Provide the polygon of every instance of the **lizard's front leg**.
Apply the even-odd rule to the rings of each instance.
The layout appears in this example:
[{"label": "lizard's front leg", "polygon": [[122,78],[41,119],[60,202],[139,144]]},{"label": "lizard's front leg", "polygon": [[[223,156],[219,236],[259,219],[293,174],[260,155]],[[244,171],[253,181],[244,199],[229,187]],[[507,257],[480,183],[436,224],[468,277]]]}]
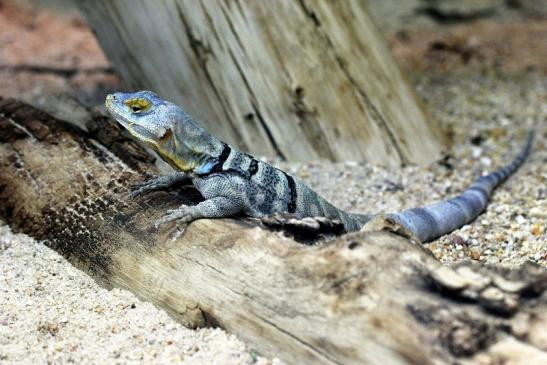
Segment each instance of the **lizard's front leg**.
[{"label": "lizard's front leg", "polygon": [[176,184],[182,184],[186,182],[190,182],[191,178],[187,174],[180,172],[175,172],[175,173],[168,175],[159,176],[151,179],[144,182],[133,185],[132,187],[134,190],[130,193],[130,197],[133,198],[145,193],[156,190],[166,189]]},{"label": "lizard's front leg", "polygon": [[194,206],[181,205],[179,208],[172,210],[167,210],[167,214],[163,217],[155,222],[155,226],[157,227],[162,224],[177,220],[182,223],[188,223],[197,219],[204,218],[220,218],[233,216],[242,211],[243,207],[242,201],[236,197],[230,197],[218,196],[204,201]]}]

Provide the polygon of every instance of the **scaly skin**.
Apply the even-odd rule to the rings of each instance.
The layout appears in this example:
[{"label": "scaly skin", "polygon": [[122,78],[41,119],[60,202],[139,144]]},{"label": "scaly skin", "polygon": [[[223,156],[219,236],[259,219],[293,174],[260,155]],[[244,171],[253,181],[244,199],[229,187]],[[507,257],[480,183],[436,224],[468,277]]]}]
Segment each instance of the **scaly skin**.
[{"label": "scaly skin", "polygon": [[[163,189],[184,181],[191,181],[206,200],[194,206],[183,205],[177,209],[168,211],[164,217],[157,221],[156,225],[176,220],[185,223],[202,218],[216,218],[229,217],[241,213],[254,217],[263,217],[279,212],[290,213],[299,218],[319,216],[342,221],[347,232],[358,230],[375,215],[349,213],[335,207],[298,179],[223,142],[206,131],[186,111],[174,104],[166,101],[149,91],[142,91],[135,93],[117,93],[106,96],[106,107],[116,120],[137,140],[151,147],[179,173],[160,177],[142,184],[133,192],[133,196],[157,189]],[[531,148],[532,133],[526,146],[511,164],[491,174],[480,178],[458,197],[422,208],[416,208],[388,215],[424,242],[439,237],[471,221],[485,208],[491,192],[523,163]]]}]

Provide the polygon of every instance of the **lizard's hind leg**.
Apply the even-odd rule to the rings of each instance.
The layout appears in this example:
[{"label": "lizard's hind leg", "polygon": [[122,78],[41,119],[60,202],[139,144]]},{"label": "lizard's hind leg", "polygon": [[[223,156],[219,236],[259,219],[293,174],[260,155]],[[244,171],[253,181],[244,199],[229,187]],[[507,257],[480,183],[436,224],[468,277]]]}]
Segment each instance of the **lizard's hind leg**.
[{"label": "lizard's hind leg", "polygon": [[174,185],[178,184],[182,184],[191,180],[187,174],[180,172],[176,172],[169,175],[164,175],[153,178],[144,182],[139,183],[132,185],[133,190],[130,194],[130,198],[134,198],[142,194],[152,191],[166,189]]},{"label": "lizard's hind leg", "polygon": [[162,224],[170,222],[175,220],[181,223],[188,223],[201,218],[218,218],[234,216],[235,215],[243,210],[243,203],[238,199],[230,198],[222,196],[218,196],[201,202],[194,206],[182,205],[178,208],[173,210],[167,210],[166,215],[155,222],[155,226],[157,227]]}]

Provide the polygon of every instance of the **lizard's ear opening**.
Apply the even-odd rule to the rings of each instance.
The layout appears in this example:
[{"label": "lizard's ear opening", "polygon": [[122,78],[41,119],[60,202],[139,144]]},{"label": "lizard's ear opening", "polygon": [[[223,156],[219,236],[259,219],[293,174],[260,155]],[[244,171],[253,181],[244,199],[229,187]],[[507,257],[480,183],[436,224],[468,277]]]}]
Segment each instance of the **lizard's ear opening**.
[{"label": "lizard's ear opening", "polygon": [[173,135],[172,129],[168,128],[160,138],[159,141],[162,143],[164,143],[171,139]]}]

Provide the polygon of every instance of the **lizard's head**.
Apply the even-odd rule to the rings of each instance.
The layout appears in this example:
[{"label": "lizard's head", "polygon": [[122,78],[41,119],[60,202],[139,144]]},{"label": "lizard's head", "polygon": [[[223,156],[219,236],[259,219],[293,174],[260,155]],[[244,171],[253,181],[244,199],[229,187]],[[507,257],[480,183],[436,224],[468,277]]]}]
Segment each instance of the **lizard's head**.
[{"label": "lizard's head", "polygon": [[210,166],[210,161],[215,160],[216,156],[222,148],[222,143],[200,127],[198,123],[184,110],[178,106],[162,99],[152,91],[141,91],[133,93],[127,93],[117,92],[106,97],[105,106],[115,119],[137,140],[146,144],[154,149],[164,159],[177,169],[188,172],[197,171],[204,166]]},{"label": "lizard's head", "polygon": [[119,92],[107,95],[105,104],[107,109],[122,126],[136,139],[149,145],[154,148],[158,148],[161,144],[166,142],[171,137],[173,126],[172,109],[176,106],[161,99],[154,93],[150,91],[141,91],[134,93],[125,93]]}]

